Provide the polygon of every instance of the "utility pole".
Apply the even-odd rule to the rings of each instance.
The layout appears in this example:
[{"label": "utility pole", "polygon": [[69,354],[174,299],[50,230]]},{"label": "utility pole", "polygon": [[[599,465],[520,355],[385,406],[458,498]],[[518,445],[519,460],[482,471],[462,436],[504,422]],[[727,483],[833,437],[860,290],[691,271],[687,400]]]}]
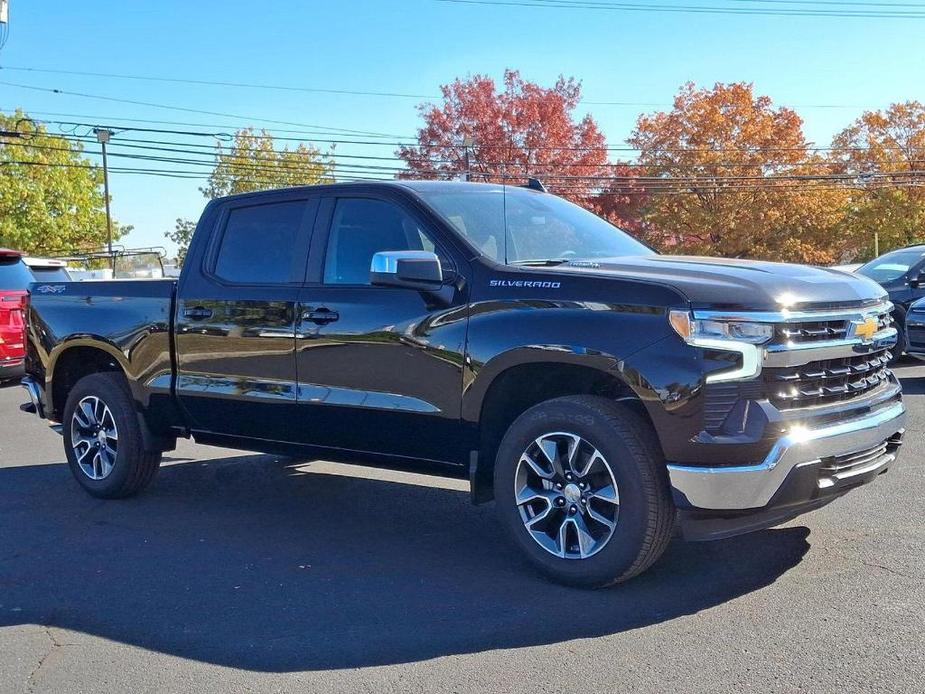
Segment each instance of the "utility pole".
[{"label": "utility pole", "polygon": [[2,49],[6,41],[9,34],[9,4],[8,0],[0,0],[0,49]]},{"label": "utility pole", "polygon": [[105,205],[107,224],[107,248],[111,266],[114,274],[115,271],[115,264],[112,246],[112,225],[108,176],[107,144],[112,134],[110,130],[103,128],[93,128],[98,141],[101,145],[104,177],[104,187]]},{"label": "utility pole", "polygon": [[[857,179],[858,183],[864,190],[868,196],[871,194],[872,184],[876,181],[872,172],[863,172],[858,175]],[[879,229],[873,229],[874,253],[874,258],[879,257]]]},{"label": "utility pole", "polygon": [[474,143],[473,139],[469,136],[465,136],[463,141],[464,151],[465,181],[470,181],[471,179],[470,152],[469,154],[470,147],[472,147]]}]

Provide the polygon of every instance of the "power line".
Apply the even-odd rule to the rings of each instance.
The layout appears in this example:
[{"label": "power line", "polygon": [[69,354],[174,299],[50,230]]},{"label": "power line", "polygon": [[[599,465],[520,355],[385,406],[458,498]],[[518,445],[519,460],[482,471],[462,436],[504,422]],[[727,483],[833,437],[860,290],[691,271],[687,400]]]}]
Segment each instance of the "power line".
[{"label": "power line", "polygon": [[[597,165],[578,162],[531,162],[530,166],[538,172],[561,169],[594,169],[605,170],[634,169],[670,171],[694,170],[710,176],[719,175],[716,169],[747,170],[766,170],[772,167],[792,170],[798,168],[832,169],[846,166],[845,161],[816,158],[810,160],[800,159],[781,162],[755,161],[735,161],[719,160],[706,162],[674,161],[662,161],[653,163],[624,161],[613,162]],[[233,148],[218,150],[215,145],[165,140],[156,140],[121,137],[113,143],[116,147],[146,151],[187,154],[209,158],[210,162],[220,154],[223,159],[235,158]],[[381,156],[368,154],[327,153],[316,148],[318,156],[363,161],[394,162],[403,166],[421,162],[433,165],[448,164],[458,164],[461,160],[459,156],[450,158]],[[80,144],[93,144],[96,140],[88,135],[60,134],[49,134],[45,137],[52,140],[56,138]],[[37,143],[32,139],[7,144],[37,149],[66,150],[71,148]],[[496,167],[517,167],[527,165],[522,162],[507,160],[483,159],[481,165]],[[850,162],[855,167],[866,165],[878,166],[875,160],[856,159]],[[925,162],[921,159],[906,159],[909,166]],[[86,152],[93,157],[94,152]]]},{"label": "power line", "polygon": [[[140,128],[127,123],[148,123],[208,128],[235,127],[226,125],[91,115],[27,110],[33,114],[87,119],[83,121],[62,121],[50,119],[32,119],[41,124],[92,128],[103,122],[115,130],[176,134],[232,140],[234,134],[228,133],[182,131],[152,128]],[[310,142],[327,144],[396,147],[410,147],[422,149],[452,148],[461,151],[465,148],[463,144],[389,140],[365,140],[319,137],[310,132],[270,128],[271,134],[253,133],[254,139],[270,139],[285,142]],[[834,150],[845,151],[867,151],[867,147],[853,147],[839,148],[814,146],[810,143],[804,146],[784,147],[721,147],[717,148],[671,147],[658,147],[657,152],[700,153],[732,153],[747,152],[754,155],[803,151],[822,153]],[[511,143],[481,144],[474,148],[491,151],[508,150],[550,151],[554,152],[573,151],[640,152],[639,148],[607,145],[601,147],[547,146],[528,147]],[[305,137],[275,135],[271,132],[302,133]],[[0,107],[0,111],[11,111]]]},{"label": "power line", "polygon": [[470,5],[526,7],[552,9],[585,10],[709,14],[796,17],[836,17],[920,19],[925,17],[925,12],[876,10],[852,11],[837,10],[749,8],[714,6],[615,3],[593,3],[583,0],[579,4],[559,0],[432,0],[436,2]]},{"label": "power line", "polygon": [[[609,186],[624,186],[623,193],[648,193],[682,189],[696,189],[702,192],[761,191],[765,192],[786,189],[800,190],[819,189],[824,184],[846,183],[851,187],[902,187],[925,185],[925,170],[879,172],[872,174],[864,184],[857,184],[857,176],[846,174],[807,176],[797,175],[766,177],[680,177],[672,178],[637,176],[586,176],[550,175],[545,180],[560,191],[568,190],[595,193],[584,186],[575,186],[581,183],[593,184],[603,192],[615,192]],[[403,173],[382,167],[341,165],[320,171],[322,176],[329,173],[352,177],[372,176],[369,180],[395,180],[385,175]],[[148,173],[162,175],[188,175],[208,179],[206,172],[184,169],[114,167],[110,170],[122,173]],[[230,163],[231,170],[245,174],[279,174],[280,167],[262,162]],[[95,165],[84,162],[42,162],[23,160],[7,160],[0,163],[6,165],[42,166],[60,168],[99,169]],[[139,155],[120,155],[128,160],[181,164],[208,164],[178,158],[150,157]],[[521,176],[494,176],[495,179],[520,180]],[[296,173],[305,173],[305,168],[281,167]],[[442,172],[430,171],[424,173],[435,175]],[[267,179],[271,183],[277,179]]]},{"label": "power line", "polygon": [[194,85],[227,87],[277,91],[331,94],[336,95],[351,95],[414,99],[433,99],[442,98],[438,95],[366,90],[351,90],[276,84],[263,84],[244,82],[138,75],[118,73],[36,68],[0,65],[0,70],[7,70],[59,75],[98,77],[105,78]]},{"label": "power line", "polygon": [[[734,3],[749,3],[763,5],[785,5],[810,7],[823,6],[847,7],[851,11],[863,10],[867,8],[894,8],[920,10],[925,10],[925,2],[903,2],[872,0],[719,0]],[[549,5],[566,6],[585,6],[606,8],[628,4],[638,4],[631,2],[627,3],[610,0],[529,0],[533,2]]]},{"label": "power line", "polygon": [[[389,98],[440,100],[443,95],[429,94],[421,94],[368,90],[345,90],[305,86],[240,82],[118,73],[41,68],[1,65],[0,71],[4,70],[43,74],[52,74],[126,80],[238,88],[295,92],[353,95]],[[580,99],[579,102],[587,105],[644,108],[671,108],[673,104],[666,102],[652,102],[629,100],[610,100]],[[859,105],[845,104],[794,104],[790,108],[853,109],[863,108]],[[743,2],[747,1],[766,2],[803,2],[803,0],[735,0]]]},{"label": "power line", "polygon": [[52,88],[39,87],[0,80],[0,84],[17,88],[48,93],[58,94],[125,104],[136,105],[154,108],[252,121],[294,126],[303,128],[316,129],[342,133],[346,135],[356,135],[378,137],[403,137],[390,134],[325,126],[311,125],[295,122],[239,115],[156,103],[105,96]]}]

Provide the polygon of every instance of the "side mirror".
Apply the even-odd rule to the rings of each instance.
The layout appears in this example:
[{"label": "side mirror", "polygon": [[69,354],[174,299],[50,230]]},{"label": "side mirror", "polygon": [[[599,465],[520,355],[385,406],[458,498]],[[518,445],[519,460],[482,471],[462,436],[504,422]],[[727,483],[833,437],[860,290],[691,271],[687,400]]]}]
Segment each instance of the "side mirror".
[{"label": "side mirror", "polygon": [[909,284],[911,288],[919,288],[925,285],[925,272],[920,272],[918,275],[910,280]]},{"label": "side mirror", "polygon": [[407,250],[405,251],[384,251],[375,253],[372,258],[370,270],[370,281],[372,285],[401,287],[420,290],[437,290],[443,285],[444,278],[439,258],[434,252]]}]

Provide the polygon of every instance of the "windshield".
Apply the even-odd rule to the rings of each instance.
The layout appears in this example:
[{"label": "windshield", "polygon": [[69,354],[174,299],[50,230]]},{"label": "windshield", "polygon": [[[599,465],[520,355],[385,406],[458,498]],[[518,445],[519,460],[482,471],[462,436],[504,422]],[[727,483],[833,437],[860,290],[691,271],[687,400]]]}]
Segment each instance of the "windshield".
[{"label": "windshield", "polygon": [[[515,263],[602,258],[620,256],[654,254],[651,250],[621,230],[582,208],[561,198],[518,187],[482,188],[474,186],[468,190],[436,188],[418,191],[422,198],[485,255],[499,262]],[[505,228],[508,234],[505,250]]]},{"label": "windshield", "polygon": [[63,282],[70,281],[71,279],[66,269],[61,266],[42,266],[30,265],[29,269],[37,282]]},{"label": "windshield", "polygon": [[859,268],[857,272],[879,283],[889,282],[903,277],[909,270],[913,266],[925,257],[925,249],[907,249],[886,254],[873,260]]}]

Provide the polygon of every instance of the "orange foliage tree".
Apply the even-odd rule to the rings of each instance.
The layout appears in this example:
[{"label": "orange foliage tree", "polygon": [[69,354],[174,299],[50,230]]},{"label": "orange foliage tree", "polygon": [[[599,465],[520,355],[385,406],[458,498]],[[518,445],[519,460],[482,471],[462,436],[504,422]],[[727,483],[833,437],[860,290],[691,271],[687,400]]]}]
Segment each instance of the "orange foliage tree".
[{"label": "orange foliage tree", "polygon": [[638,161],[644,168],[644,188],[650,195],[645,208],[645,223],[650,228],[649,239],[670,252],[770,259],[825,264],[838,260],[844,252],[844,243],[836,232],[843,218],[849,191],[840,183],[818,177],[831,175],[832,165],[812,152],[803,134],[801,118],[791,109],[774,107],[769,97],[756,96],[748,83],[718,84],[711,89],[699,89],[689,82],[678,92],[671,111],[640,116],[629,143],[640,151]]}]

